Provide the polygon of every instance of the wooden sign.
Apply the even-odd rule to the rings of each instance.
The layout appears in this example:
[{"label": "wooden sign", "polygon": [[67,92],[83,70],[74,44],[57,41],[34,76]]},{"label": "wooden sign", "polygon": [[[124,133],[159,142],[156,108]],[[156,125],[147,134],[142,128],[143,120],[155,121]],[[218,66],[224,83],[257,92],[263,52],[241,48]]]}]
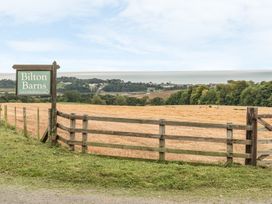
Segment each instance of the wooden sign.
[{"label": "wooden sign", "polygon": [[51,96],[51,107],[49,116],[50,120],[48,126],[48,128],[44,135],[44,138],[42,138],[42,141],[46,141],[48,137],[51,139],[52,144],[56,144],[57,132],[57,88],[56,90],[57,84],[57,69],[60,68],[55,61],[50,65],[14,65],[13,68],[16,69],[16,95],[33,96]]},{"label": "wooden sign", "polygon": [[17,81],[16,79],[17,83],[16,91],[17,95],[45,95],[50,96],[51,94],[51,71],[26,71],[20,70],[22,71],[17,71],[17,77],[16,75]]}]

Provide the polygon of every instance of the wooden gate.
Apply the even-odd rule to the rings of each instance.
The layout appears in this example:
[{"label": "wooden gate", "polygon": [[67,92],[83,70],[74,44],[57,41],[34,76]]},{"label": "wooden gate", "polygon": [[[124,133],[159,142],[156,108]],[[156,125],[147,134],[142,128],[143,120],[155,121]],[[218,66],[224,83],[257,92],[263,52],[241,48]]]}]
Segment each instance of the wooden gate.
[{"label": "wooden gate", "polygon": [[259,148],[257,160],[258,160],[261,162],[268,163],[272,164],[272,159],[269,157],[272,157],[272,125],[270,124],[272,121],[272,114],[258,114],[257,119],[258,124],[259,124],[262,126],[258,128],[259,134],[259,138],[262,134],[262,132],[270,132],[269,137],[265,137],[265,139],[259,139],[258,141],[258,145],[268,145],[268,149],[267,147],[264,151],[263,148]]}]

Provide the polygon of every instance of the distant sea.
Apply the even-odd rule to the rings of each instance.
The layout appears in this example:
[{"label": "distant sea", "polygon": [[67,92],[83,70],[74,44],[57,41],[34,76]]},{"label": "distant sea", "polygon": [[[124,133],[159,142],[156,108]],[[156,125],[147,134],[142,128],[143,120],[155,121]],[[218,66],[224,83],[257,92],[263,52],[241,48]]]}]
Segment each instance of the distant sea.
[{"label": "distant sea", "polygon": [[[173,71],[169,72],[168,71],[164,72],[65,72],[59,72],[58,77],[64,76],[71,77],[76,77],[82,79],[98,78],[101,79],[121,79],[125,81],[138,82],[142,82],[165,83],[169,82],[177,84],[199,84],[220,83],[224,83],[230,80],[251,80],[255,82],[266,81],[272,81],[272,71]],[[15,74],[7,73],[9,74],[0,73],[0,79],[10,79],[15,80]]]}]

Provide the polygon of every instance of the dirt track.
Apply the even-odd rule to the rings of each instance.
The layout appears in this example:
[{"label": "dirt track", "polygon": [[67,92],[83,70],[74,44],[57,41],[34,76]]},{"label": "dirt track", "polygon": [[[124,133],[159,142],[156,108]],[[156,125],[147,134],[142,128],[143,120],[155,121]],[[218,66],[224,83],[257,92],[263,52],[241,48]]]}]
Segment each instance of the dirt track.
[{"label": "dirt track", "polygon": [[153,196],[149,197],[145,196],[132,196],[124,195],[120,192],[114,195],[110,192],[99,192],[94,190],[80,191],[80,192],[60,190],[36,189],[37,190],[30,189],[20,186],[12,186],[0,185],[0,203],[3,204],[68,204],[72,203],[89,204],[142,204],[157,204],[198,203],[245,203],[250,204],[265,203],[269,204],[272,202],[271,198],[264,200],[253,200],[246,198],[234,198],[236,197],[228,198],[220,195],[216,197],[206,198],[195,197],[183,195],[179,196],[164,198],[159,196]]},{"label": "dirt track", "polygon": [[[133,118],[152,119],[163,119],[183,121],[206,122],[227,124],[225,123],[230,122],[236,124],[245,124],[246,118],[246,107],[228,106],[146,106],[142,107],[120,106],[105,106],[82,104],[58,104],[58,110],[69,113],[85,114],[99,116],[107,116]],[[17,123],[19,127],[23,127],[22,118],[22,107],[27,107],[28,129],[35,136],[36,126],[36,110],[39,106],[41,115],[41,132],[42,134],[47,126],[47,110],[51,104],[43,104],[35,103],[33,104],[8,104],[8,118],[10,123],[14,123],[14,107],[16,106],[18,111],[17,116],[18,120]],[[124,131],[151,133],[158,133],[158,127],[154,125],[148,125],[104,122],[93,121],[89,123],[89,128],[96,129]],[[211,129],[183,127],[168,127],[166,129],[166,134],[211,137],[226,137],[226,130],[222,129]],[[99,142],[134,145],[151,146],[159,146],[157,139],[131,138],[127,138],[115,136],[89,135],[89,140]],[[166,141],[166,146],[170,148],[187,149],[207,151],[217,151],[226,152],[226,144],[179,141]],[[135,157],[157,159],[158,153],[139,151],[102,148],[96,148],[92,147],[88,150],[93,153],[102,154],[115,155],[129,157]],[[186,155],[167,154],[165,159],[172,160],[202,161],[211,162],[224,162],[226,158],[209,157]],[[234,138],[245,139],[245,131],[234,131]],[[271,132],[260,132],[259,139],[264,138],[272,138]],[[244,145],[234,145],[235,152],[244,153]],[[259,113],[271,113],[272,108],[259,108]],[[259,145],[259,150],[271,149],[271,145]],[[58,118],[61,123],[69,127],[69,120]],[[82,122],[78,120],[77,127],[81,128]],[[236,162],[243,162],[243,159],[235,159]],[[59,131],[60,135],[67,135],[67,133]],[[77,139],[81,141],[81,135],[77,135]]]}]

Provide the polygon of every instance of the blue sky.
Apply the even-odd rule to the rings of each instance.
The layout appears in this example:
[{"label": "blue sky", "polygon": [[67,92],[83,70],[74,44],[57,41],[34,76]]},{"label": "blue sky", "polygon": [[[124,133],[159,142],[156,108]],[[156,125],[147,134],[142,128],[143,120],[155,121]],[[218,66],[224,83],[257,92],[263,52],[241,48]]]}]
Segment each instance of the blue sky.
[{"label": "blue sky", "polygon": [[0,6],[0,72],[12,72],[12,64],[47,64],[55,60],[60,64],[62,72],[75,71],[171,71],[194,70],[272,70],[272,0],[154,0],[17,0],[1,1]]}]

